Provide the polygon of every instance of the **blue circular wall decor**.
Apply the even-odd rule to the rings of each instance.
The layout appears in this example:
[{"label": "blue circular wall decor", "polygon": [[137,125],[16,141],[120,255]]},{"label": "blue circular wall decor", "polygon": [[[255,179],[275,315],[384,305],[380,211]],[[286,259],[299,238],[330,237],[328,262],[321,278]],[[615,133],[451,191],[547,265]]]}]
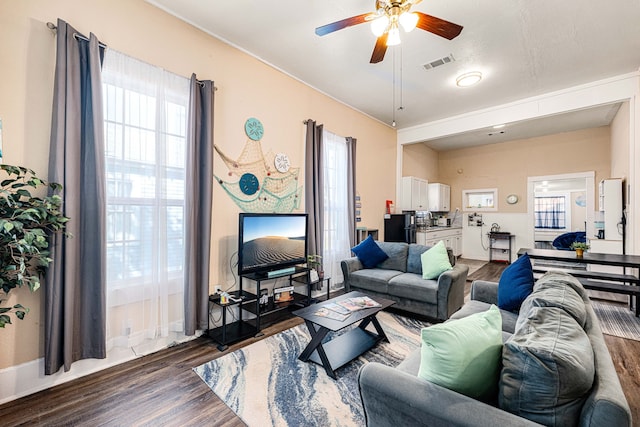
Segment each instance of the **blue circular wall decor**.
[{"label": "blue circular wall decor", "polygon": [[262,123],[258,119],[254,118],[248,118],[245,123],[245,132],[248,137],[253,140],[257,141],[261,139],[264,133],[264,129]]},{"label": "blue circular wall decor", "polygon": [[253,195],[258,191],[259,187],[259,182],[257,178],[254,174],[250,173],[246,173],[241,176],[239,182],[240,190],[246,195]]}]

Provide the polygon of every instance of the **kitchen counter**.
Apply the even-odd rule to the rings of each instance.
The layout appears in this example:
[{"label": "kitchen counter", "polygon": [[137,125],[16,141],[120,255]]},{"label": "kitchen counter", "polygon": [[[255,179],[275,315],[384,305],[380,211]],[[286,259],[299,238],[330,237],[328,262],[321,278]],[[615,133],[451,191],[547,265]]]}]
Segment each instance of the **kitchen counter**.
[{"label": "kitchen counter", "polygon": [[426,227],[419,227],[416,232],[427,232],[431,231],[448,230],[455,230],[462,229],[462,227],[460,226],[430,226]]},{"label": "kitchen counter", "polygon": [[416,238],[416,243],[431,246],[435,245],[438,241],[442,240],[446,246],[452,249],[455,256],[460,256],[462,253],[462,227],[458,226],[450,227],[452,226],[432,226],[428,227],[422,227],[417,229]]}]

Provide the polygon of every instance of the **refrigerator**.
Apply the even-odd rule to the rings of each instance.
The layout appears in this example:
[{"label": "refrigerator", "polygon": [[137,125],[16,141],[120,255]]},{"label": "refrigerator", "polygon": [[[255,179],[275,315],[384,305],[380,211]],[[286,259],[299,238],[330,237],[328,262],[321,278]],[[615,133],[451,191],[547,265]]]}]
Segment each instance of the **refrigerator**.
[{"label": "refrigerator", "polygon": [[384,242],[397,242],[416,243],[416,230],[415,211],[403,211],[403,214],[386,214],[384,218]]}]

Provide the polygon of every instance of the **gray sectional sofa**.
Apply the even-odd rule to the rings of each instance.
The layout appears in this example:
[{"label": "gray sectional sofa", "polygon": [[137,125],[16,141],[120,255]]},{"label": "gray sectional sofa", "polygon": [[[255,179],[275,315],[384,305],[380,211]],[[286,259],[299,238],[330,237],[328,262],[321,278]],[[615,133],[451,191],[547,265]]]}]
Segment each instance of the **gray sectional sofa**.
[{"label": "gray sectional sofa", "polygon": [[[579,282],[570,275],[555,272],[546,274],[535,284],[533,293],[523,302],[519,314],[501,310],[503,341],[499,395],[490,403],[482,402],[417,377],[421,361],[421,351],[417,350],[395,368],[371,362],[362,367],[359,374],[359,385],[368,427],[409,425],[414,426],[518,426],[551,425],[595,427],[631,425],[631,413],[601,331],[599,323],[587,296]],[[498,283],[476,281],[472,284],[471,299],[451,320],[486,311],[492,303],[497,305]],[[563,346],[570,349],[568,353],[577,367],[590,367],[592,374],[584,393],[573,400],[566,398],[566,390],[578,384],[581,376],[573,371],[560,369],[561,364],[555,357],[555,348]],[[545,316],[562,312],[565,321],[554,323]],[[571,299],[566,296],[573,293],[559,283],[576,289],[580,297]],[[538,406],[536,410],[526,409],[533,404]],[[513,383],[515,377],[523,382]],[[548,391],[558,389],[557,395]],[[518,348],[527,340],[527,345]]]},{"label": "gray sectional sofa", "polygon": [[376,242],[389,258],[373,268],[365,268],[357,257],[350,258],[342,261],[341,266],[344,277],[344,285],[347,292],[356,290],[371,295],[391,299],[397,303],[392,307],[409,312],[427,316],[434,319],[443,321],[447,319],[464,304],[464,289],[468,272],[468,265],[456,264],[456,260],[451,250],[447,249],[453,269],[443,273],[435,280],[426,280],[422,278],[422,269],[421,254],[432,247],[422,245],[397,242]]}]

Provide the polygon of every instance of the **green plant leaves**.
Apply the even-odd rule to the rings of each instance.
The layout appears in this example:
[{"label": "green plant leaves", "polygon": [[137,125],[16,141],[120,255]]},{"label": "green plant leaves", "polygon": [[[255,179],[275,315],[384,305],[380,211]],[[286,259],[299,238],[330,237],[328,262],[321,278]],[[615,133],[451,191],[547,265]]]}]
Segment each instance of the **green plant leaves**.
[{"label": "green plant leaves", "polygon": [[[49,256],[49,239],[51,235],[58,233],[68,236],[64,229],[69,218],[65,217],[61,209],[64,200],[57,194],[52,194],[42,197],[34,197],[33,194],[44,194],[48,188],[50,192],[59,192],[63,187],[57,183],[48,183],[37,176],[33,170],[18,166],[0,165],[0,171],[9,176],[0,181],[0,288],[6,295],[14,288],[27,285],[32,292],[40,288],[41,280],[52,260]],[[0,328],[12,323],[10,315],[14,315],[22,320],[29,310],[19,304],[10,307],[3,307],[0,299]]]}]

